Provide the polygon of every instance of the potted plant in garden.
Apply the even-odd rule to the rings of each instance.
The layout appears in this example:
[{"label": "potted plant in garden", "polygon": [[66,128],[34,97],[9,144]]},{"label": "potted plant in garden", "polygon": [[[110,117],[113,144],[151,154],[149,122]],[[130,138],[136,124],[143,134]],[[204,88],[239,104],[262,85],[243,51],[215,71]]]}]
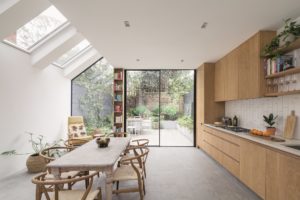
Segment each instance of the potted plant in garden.
[{"label": "potted plant in garden", "polygon": [[274,117],[273,113],[270,113],[268,117],[264,115],[263,116],[264,120],[268,126],[266,127],[267,129],[265,133],[266,133],[265,136],[267,136],[274,135],[276,131],[276,129],[273,125],[275,124],[275,120],[276,120],[278,116],[276,116]]},{"label": "potted plant in garden", "polygon": [[58,145],[62,140],[55,141],[54,143],[50,145],[49,143],[44,142],[44,137],[43,135],[39,135],[35,136],[35,134],[28,132],[26,133],[29,134],[30,137],[29,142],[31,145],[34,152],[35,153],[17,153],[17,151],[15,150],[6,151],[0,154],[3,155],[23,155],[30,154],[28,158],[27,157],[26,165],[29,173],[36,173],[40,172],[45,171],[46,167],[46,162],[45,160],[39,153],[43,150],[50,147],[54,146],[58,146]]}]

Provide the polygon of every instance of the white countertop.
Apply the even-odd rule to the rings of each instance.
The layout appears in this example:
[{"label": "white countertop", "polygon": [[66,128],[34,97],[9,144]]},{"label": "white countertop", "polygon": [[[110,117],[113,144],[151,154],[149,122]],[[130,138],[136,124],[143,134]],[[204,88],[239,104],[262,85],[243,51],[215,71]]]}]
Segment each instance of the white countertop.
[{"label": "white countertop", "polygon": [[[242,138],[255,142],[256,142],[263,145],[268,146],[272,148],[277,149],[281,151],[289,153],[300,157],[300,150],[295,149],[285,146],[286,145],[300,145],[300,140],[290,139],[285,139],[285,142],[277,142],[270,140],[267,139],[262,136],[256,136],[249,133],[241,132],[236,132],[232,131],[217,127],[213,125],[209,124],[203,124],[206,126],[223,132],[226,133]],[[279,138],[281,137],[277,136],[275,137]]]}]

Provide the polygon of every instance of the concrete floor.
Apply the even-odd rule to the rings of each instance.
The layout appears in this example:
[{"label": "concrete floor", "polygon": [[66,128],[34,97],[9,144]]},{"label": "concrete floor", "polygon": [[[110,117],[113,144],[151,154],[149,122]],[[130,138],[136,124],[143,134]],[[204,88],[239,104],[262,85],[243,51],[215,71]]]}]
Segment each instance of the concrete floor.
[{"label": "concrete floor", "polygon": [[[205,200],[250,200],[261,199],[236,179],[228,172],[200,150],[192,147],[151,147],[149,157],[147,164],[147,171],[146,188],[147,192],[145,200]],[[0,199],[11,200],[33,200],[35,193],[35,186],[30,182],[32,175],[25,172],[20,173],[5,179],[0,180]],[[132,193],[130,194],[113,195],[113,200],[139,200],[138,193]],[[100,186],[104,189],[104,177],[100,176],[94,183],[94,186]],[[78,185],[75,187],[81,187],[84,185]],[[120,184],[121,187],[126,185]]]},{"label": "concrete floor", "polygon": [[[179,130],[175,129],[161,129],[160,132],[160,145],[163,146],[189,146],[189,147],[193,146],[193,141],[192,141],[179,132]],[[150,146],[159,146],[159,130],[157,129],[143,129],[142,133],[140,134],[131,134],[132,138],[135,139],[144,138],[149,139],[150,142],[149,143]]]}]

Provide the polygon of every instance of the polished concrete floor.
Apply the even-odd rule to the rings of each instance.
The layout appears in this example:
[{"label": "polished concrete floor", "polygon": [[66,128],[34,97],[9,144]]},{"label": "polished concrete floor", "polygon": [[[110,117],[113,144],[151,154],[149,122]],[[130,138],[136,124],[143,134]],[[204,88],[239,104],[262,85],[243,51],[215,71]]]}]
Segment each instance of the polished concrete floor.
[{"label": "polished concrete floor", "polygon": [[[254,200],[261,199],[257,196],[204,153],[198,149],[190,147],[155,147],[151,148],[147,166],[146,193],[145,200]],[[30,182],[32,175],[25,172],[21,172],[13,176],[0,180],[0,200],[34,200],[35,192],[35,186]],[[129,194],[113,195],[113,200],[138,200],[139,196],[136,192]],[[104,176],[101,176],[94,184],[95,187],[100,186],[104,189]],[[126,183],[119,186],[126,186]],[[82,187],[80,184],[75,187]],[[105,190],[102,195],[105,196]]]}]

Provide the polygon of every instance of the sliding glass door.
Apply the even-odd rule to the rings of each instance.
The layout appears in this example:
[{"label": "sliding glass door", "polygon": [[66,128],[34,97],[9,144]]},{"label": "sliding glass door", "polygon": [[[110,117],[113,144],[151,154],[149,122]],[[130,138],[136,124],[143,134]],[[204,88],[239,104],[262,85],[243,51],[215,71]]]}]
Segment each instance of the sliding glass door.
[{"label": "sliding glass door", "polygon": [[146,138],[150,140],[150,145],[155,146],[194,146],[194,70],[126,70],[126,131],[130,133],[135,138]]}]

